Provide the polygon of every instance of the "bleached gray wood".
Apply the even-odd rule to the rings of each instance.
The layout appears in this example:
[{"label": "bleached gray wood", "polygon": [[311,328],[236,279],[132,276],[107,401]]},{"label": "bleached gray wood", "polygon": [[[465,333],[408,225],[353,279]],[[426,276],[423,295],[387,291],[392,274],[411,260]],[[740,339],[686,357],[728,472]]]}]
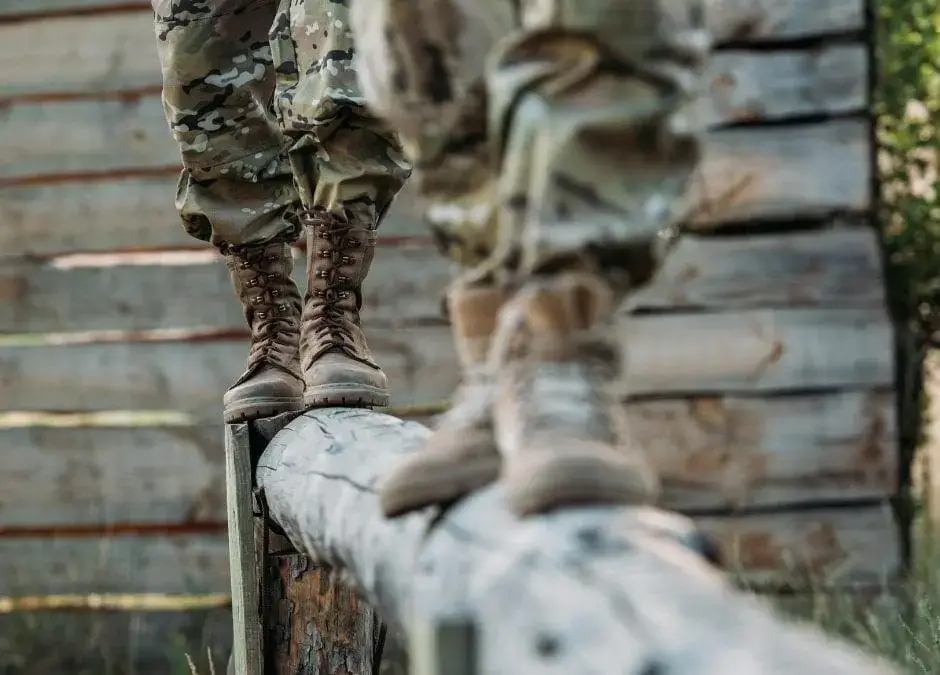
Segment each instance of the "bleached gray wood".
[{"label": "bleached gray wood", "polygon": [[[68,172],[111,171],[118,169],[167,166],[179,163],[179,150],[168,129],[157,87],[137,93],[132,90],[111,98],[56,101],[27,101],[11,104],[3,111],[4,134],[0,135],[0,178]],[[756,123],[802,115],[841,114],[865,109],[867,98],[867,64],[865,47],[861,44],[829,46],[823,49],[781,50],[768,54],[743,51],[717,52],[705,76],[704,95],[692,106],[691,113],[700,124]]]},{"label": "bleached gray wood", "polygon": [[142,9],[147,9],[151,7],[149,0],[5,0],[0,6],[0,17],[14,17],[44,13],[58,12],[67,13],[76,11],[103,10],[114,8],[122,8],[137,5]]},{"label": "bleached gray wood", "polygon": [[[826,309],[761,310],[684,315],[672,314],[625,317],[620,336],[627,357],[623,395],[633,397],[712,393],[763,393],[815,389],[884,387],[893,384],[892,328],[884,309]],[[0,410],[181,410],[203,419],[219,419],[221,392],[228,388],[244,367],[248,342],[243,338],[186,341],[170,335],[166,341],[124,342],[6,347],[0,341],[0,374],[6,386],[0,388]],[[390,378],[393,406],[437,403],[450,396],[460,377],[449,329],[443,325],[402,328],[366,325],[370,345]]]},{"label": "bleached gray wood", "polygon": [[62,538],[0,537],[0,596],[63,594],[155,593],[160,594],[186,594],[229,593],[227,540],[224,534],[180,534],[168,536],[113,536]]},{"label": "bleached gray wood", "polygon": [[[0,326],[0,332],[37,333],[94,330],[151,330],[165,328],[220,328],[243,329],[245,324],[242,306],[236,296],[224,260],[209,249],[160,254],[133,255],[117,258],[96,256],[89,260],[25,261],[0,265]],[[448,262],[430,242],[403,245],[394,238],[380,239],[370,275],[363,287],[363,301],[369,321],[399,325],[442,318],[443,292],[452,275]],[[306,259],[299,256],[295,261],[294,278],[302,292],[306,289]]]},{"label": "bleached gray wood", "polygon": [[225,460],[226,474],[227,513],[233,624],[233,650],[232,657],[236,675],[265,675],[262,641],[263,630],[260,613],[260,590],[254,533],[255,521],[253,514],[253,471],[248,423],[226,425]]},{"label": "bleached gray wood", "polygon": [[291,423],[271,443],[261,459],[256,477],[267,493],[271,514],[298,547],[341,569],[385,617],[409,629],[419,621],[467,619],[479,626],[480,673],[604,673],[703,675],[758,672],[770,675],[870,675],[896,672],[887,665],[805,628],[784,624],[757,601],[738,593],[684,545],[694,540],[688,522],[648,509],[585,508],[520,521],[507,514],[497,485],[454,505],[432,529],[433,513],[427,511],[390,521],[380,516],[375,491],[376,481],[401,458],[418,449],[427,432],[422,426],[372,412],[332,408],[308,413]]},{"label": "bleached gray wood", "polygon": [[[208,249],[169,253],[137,254],[121,256],[75,256],[49,261],[22,261],[0,266],[0,332],[20,333],[95,330],[138,330],[211,327],[241,329],[244,320],[222,260]],[[660,310],[801,307],[871,308],[884,306],[885,298],[878,234],[873,228],[845,226],[821,231],[752,237],[720,238],[690,235],[680,240],[651,284],[628,298],[626,309],[655,309]],[[442,297],[452,272],[448,263],[430,243],[403,243],[392,237],[380,238],[373,267],[364,287],[364,313],[370,321],[404,324],[442,318]],[[304,258],[297,258],[294,276],[302,290],[306,286]]]}]

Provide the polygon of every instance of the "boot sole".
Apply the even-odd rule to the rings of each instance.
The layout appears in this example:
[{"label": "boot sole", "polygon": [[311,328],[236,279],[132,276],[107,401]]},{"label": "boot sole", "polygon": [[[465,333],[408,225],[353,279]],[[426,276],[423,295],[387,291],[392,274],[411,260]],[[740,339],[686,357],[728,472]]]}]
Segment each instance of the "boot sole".
[{"label": "boot sole", "polygon": [[305,392],[303,400],[305,408],[341,406],[364,407],[386,407],[389,403],[389,393],[383,389],[360,384],[354,385],[332,384],[308,388]]},{"label": "boot sole", "polygon": [[303,401],[299,398],[270,397],[270,398],[257,399],[228,407],[223,409],[223,419],[225,423],[237,423],[270,417],[289,412],[301,412],[303,408]]},{"label": "boot sole", "polygon": [[498,454],[491,457],[480,457],[462,461],[446,468],[442,467],[436,471],[428,471],[426,467],[417,468],[409,474],[407,483],[380,488],[380,505],[384,515],[388,518],[395,518],[427,507],[451,503],[487,486],[498,479],[501,460]]}]

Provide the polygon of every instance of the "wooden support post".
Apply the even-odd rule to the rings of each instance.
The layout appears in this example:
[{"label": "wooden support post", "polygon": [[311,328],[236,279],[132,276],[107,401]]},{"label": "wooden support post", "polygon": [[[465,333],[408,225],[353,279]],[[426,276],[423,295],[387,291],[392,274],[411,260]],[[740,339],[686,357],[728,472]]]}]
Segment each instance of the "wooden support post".
[{"label": "wooden support post", "polygon": [[[309,556],[298,551],[267,519],[265,494],[254,484],[253,477],[260,456],[271,439],[297,415],[287,414],[250,423],[228,425],[226,433],[226,454],[230,557],[233,604],[234,644],[228,675],[379,675],[374,669],[379,657],[378,642],[385,634],[375,613],[329,566],[317,563]],[[388,660],[382,675],[404,675],[399,657]],[[395,639],[389,646],[390,655],[401,654]]]}]

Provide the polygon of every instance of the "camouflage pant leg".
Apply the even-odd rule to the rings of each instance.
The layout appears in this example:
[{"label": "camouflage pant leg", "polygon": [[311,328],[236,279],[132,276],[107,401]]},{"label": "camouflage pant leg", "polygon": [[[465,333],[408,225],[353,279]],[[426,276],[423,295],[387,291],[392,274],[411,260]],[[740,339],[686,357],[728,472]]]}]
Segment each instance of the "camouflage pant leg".
[{"label": "camouflage pant leg", "polygon": [[[700,0],[376,0],[354,6],[353,24],[361,45],[362,83],[371,104],[398,129],[413,160],[432,224],[450,245],[451,253],[477,276],[529,274],[588,257],[648,277],[650,262],[644,258],[635,270],[631,253],[657,241],[657,234],[677,221],[680,201],[701,153],[694,123],[681,113],[697,86],[709,47]],[[486,68],[473,52],[480,44],[487,53]]]},{"label": "camouflage pant leg", "polygon": [[349,22],[349,0],[281,0],[271,35],[271,43],[278,76],[274,104],[283,133],[290,139],[289,156],[301,200],[305,206],[321,207],[339,213],[353,209],[376,223],[381,219],[411,172],[396,135],[365,108],[356,75],[356,50]]},{"label": "camouflage pant leg", "polygon": [[300,231],[293,214],[298,199],[286,153],[287,139],[281,134],[270,104],[276,80],[268,37],[276,9],[276,0],[154,0],[156,34],[164,81],[163,101],[168,123],[180,147],[183,166],[177,193],[177,206],[189,234],[223,248],[232,245],[253,245],[281,238],[294,239]]}]

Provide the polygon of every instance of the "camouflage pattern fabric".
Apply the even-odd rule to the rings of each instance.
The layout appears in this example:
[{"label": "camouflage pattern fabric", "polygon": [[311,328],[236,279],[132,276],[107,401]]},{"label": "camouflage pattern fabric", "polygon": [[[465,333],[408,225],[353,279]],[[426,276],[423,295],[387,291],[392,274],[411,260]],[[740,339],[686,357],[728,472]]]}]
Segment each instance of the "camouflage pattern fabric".
[{"label": "camouflage pattern fabric", "polygon": [[659,236],[674,227],[688,207],[682,200],[700,160],[699,128],[686,105],[695,94],[710,46],[701,0],[369,0],[353,4],[351,16],[359,47],[361,85],[370,105],[399,132],[415,171],[433,229],[450,254],[468,269],[468,279],[484,281],[519,277],[571,267],[618,268],[627,288],[648,280],[666,238]]},{"label": "camouflage pattern fabric", "polygon": [[355,73],[355,51],[348,18],[348,0],[153,0],[156,32],[164,83],[163,102],[169,126],[180,146],[183,165],[176,202],[188,232],[219,247],[260,245],[266,242],[295,239],[301,231],[297,214],[301,208],[324,207],[339,214],[352,205],[379,221],[411,171],[395,135],[366,111]]}]

